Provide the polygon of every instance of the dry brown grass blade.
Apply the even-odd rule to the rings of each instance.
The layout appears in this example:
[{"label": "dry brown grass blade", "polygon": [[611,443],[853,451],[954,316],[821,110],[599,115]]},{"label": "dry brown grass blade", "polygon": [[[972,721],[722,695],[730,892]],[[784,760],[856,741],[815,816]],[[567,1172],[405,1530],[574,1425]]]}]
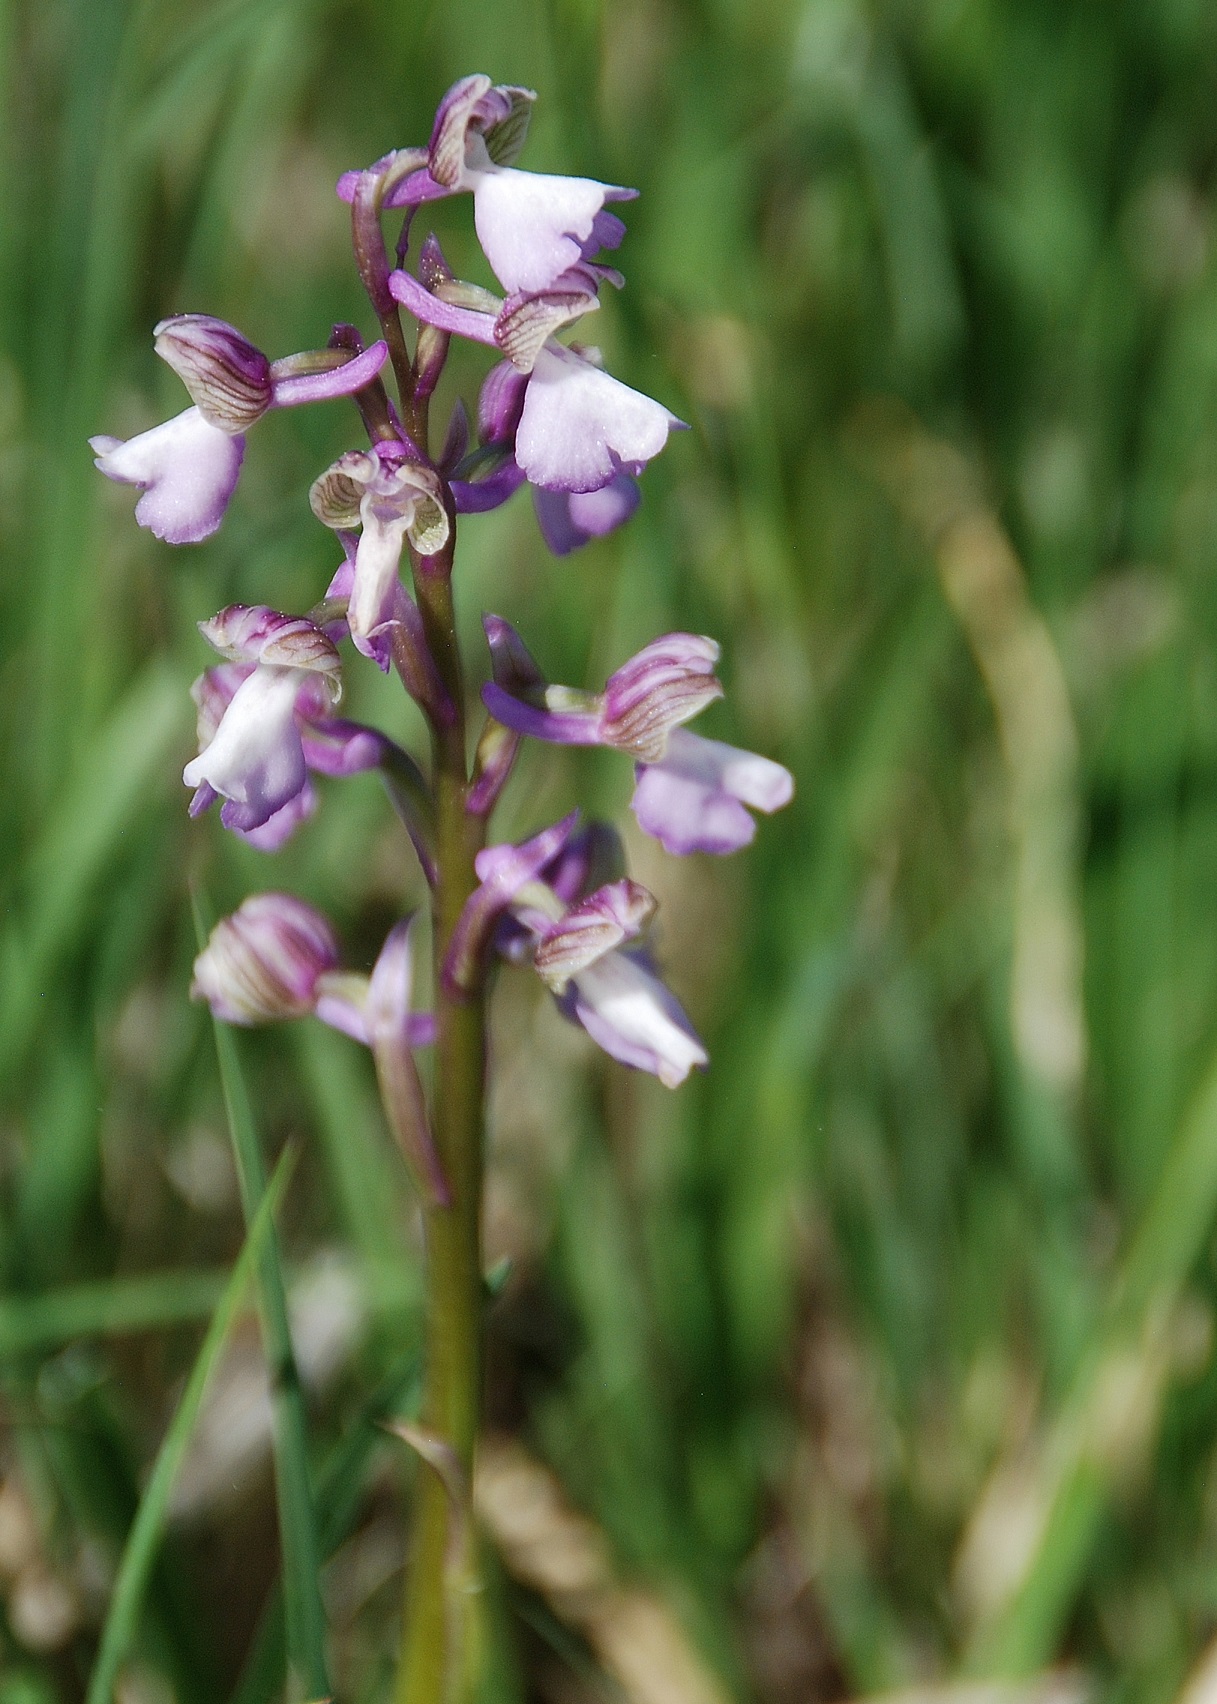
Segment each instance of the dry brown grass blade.
[{"label": "dry brown grass blade", "polygon": [[606,1537],[596,1524],[572,1507],[557,1477],[514,1440],[491,1436],[481,1445],[475,1480],[475,1506],[512,1577],[541,1595],[559,1619],[583,1635],[605,1672],[617,1682],[630,1704],[728,1704],[726,1693],[694,1649],[671,1609],[655,1592],[617,1579]]}]

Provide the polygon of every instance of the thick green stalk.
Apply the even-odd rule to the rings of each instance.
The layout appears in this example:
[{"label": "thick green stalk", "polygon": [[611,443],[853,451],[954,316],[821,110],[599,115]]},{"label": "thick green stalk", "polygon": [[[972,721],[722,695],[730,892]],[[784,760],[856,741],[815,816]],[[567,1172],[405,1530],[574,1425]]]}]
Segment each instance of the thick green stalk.
[{"label": "thick green stalk", "polygon": [[446,557],[415,561],[415,584],[428,642],[456,711],[452,724],[433,730],[438,876],[434,894],[437,1035],[432,1113],[434,1138],[451,1193],[450,1205],[426,1208],[426,1377],[421,1426],[455,1469],[443,1480],[430,1466],[420,1465],[407,1579],[402,1651],[396,1704],[466,1704],[476,1696],[480,1641],[469,1498],[480,1409],[482,1276],[480,1249],[485,1051],[483,995],[457,1000],[444,989],[440,969],[455,923],[476,882],[473,860],[484,839],[484,825],[465,811],[468,785],[461,667],[452,604],[450,547]]}]

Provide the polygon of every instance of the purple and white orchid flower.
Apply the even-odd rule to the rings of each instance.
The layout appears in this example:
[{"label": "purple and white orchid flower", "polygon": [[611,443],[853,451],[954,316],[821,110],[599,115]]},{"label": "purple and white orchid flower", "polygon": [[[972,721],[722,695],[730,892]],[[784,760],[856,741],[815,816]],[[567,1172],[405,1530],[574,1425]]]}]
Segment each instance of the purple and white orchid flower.
[{"label": "purple and white orchid flower", "polygon": [[338,942],[328,918],[307,903],[282,892],[251,895],[233,914],[216,924],[195,963],[190,996],[207,1002],[217,1020],[247,1026],[314,1015],[324,1023],[368,1047],[374,1057],[384,1108],[394,1135],[421,1189],[437,1204],[447,1205],[451,1197],[432,1134],[413,1049],[435,1043],[435,1015],[412,1010],[413,956],[413,917],[404,919],[389,932],[370,976],[341,969]]},{"label": "purple and white orchid flower", "polygon": [[510,359],[489,375],[478,410],[484,436],[492,444],[514,438],[514,461],[531,484],[553,492],[591,493],[610,485],[623,473],[636,475],[663,449],[670,431],[685,425],[661,404],[605,373],[596,350],[563,346],[548,331],[595,307],[595,299],[575,291],[513,300],[499,307],[491,297],[482,309],[459,306],[431,293],[413,275],[398,269],[388,280],[392,295],[420,321],[508,353]]},{"label": "purple and white orchid flower", "polygon": [[[427,153],[427,166],[396,181],[383,197],[382,208],[414,208],[426,202],[464,192],[473,193],[475,229],[487,260],[506,292],[546,290],[566,276],[582,277],[593,292],[602,277],[618,282],[615,272],[595,259],[601,250],[618,248],[626,228],[605,203],[634,199],[637,191],[584,178],[545,175],[513,169],[525,139],[534,91],[514,86],[492,85],[488,76],[477,74],[462,78],[447,91],[438,108]],[[352,202],[362,173],[349,171],[338,181],[338,195]]]},{"label": "purple and white orchid flower", "polygon": [[136,521],[168,543],[197,543],[217,531],[237,483],[244,455],[245,433],[267,410],[350,396],[374,380],[389,354],[383,341],[354,356],[344,350],[328,350],[272,362],[226,322],[204,315],[180,315],[163,321],[155,328],[156,350],[184,381],[195,406],[127,441],[103,434],[89,439],[99,471],[116,482],[137,485],[143,493],[135,508]]},{"label": "purple and white orchid flower", "polygon": [[349,592],[347,624],[356,649],[388,668],[386,639],[392,626],[408,620],[402,603],[408,597],[400,581],[401,557],[407,538],[422,557],[441,551],[451,533],[441,483],[433,468],[408,458],[404,445],[388,441],[367,452],[347,452],[315,481],[309,496],[315,516],[339,533],[360,526]]},{"label": "purple and white orchid flower", "polygon": [[248,1026],[314,1014],[330,1026],[373,1049],[398,1034],[411,1047],[432,1045],[436,1036],[434,1014],[411,1010],[412,920],[403,920],[388,935],[370,976],[341,969],[339,945],[331,923],[320,911],[296,897],[280,892],[262,892],[246,898],[234,913],[216,923],[195,963],[190,996],[206,1001],[221,1021]]},{"label": "purple and white orchid flower", "polygon": [[529,956],[565,1016],[581,1025],[605,1052],[623,1063],[657,1076],[666,1087],[677,1087],[694,1067],[705,1068],[709,1058],[681,1005],[662,980],[640,938],[655,912],[655,899],[642,885],[622,877],[586,892],[580,892],[601,861],[599,838],[588,831],[575,835],[577,812],[519,845],[503,844],[483,849],[474,862],[481,885],[470,898],[454,935],[445,969],[446,978],[457,988],[492,943],[512,961]]},{"label": "purple and white orchid flower", "polygon": [[222,919],[213,927],[206,945],[195,961],[191,997],[206,1000],[216,1018],[245,1026],[303,1016],[315,1010],[324,978],[339,966],[339,945],[329,921],[316,909],[288,894],[271,892],[252,895],[230,916]]},{"label": "purple and white orchid flower", "polygon": [[276,851],[316,806],[308,771],[347,776],[382,764],[389,741],[374,730],[335,718],[331,713],[340,693],[339,658],[334,642],[307,618],[286,616],[263,606],[234,605],[199,626],[202,634],[227,661],[201,675],[191,688],[198,710],[199,755],[184,768],[183,780],[195,790],[189,813],[198,816],[222,796],[221,821],[260,850]]},{"label": "purple and white orchid flower", "polygon": [[787,769],[768,758],[690,733],[682,726],[723,693],[713,672],[720,648],[707,638],[677,632],[652,642],[613,674],[600,695],[536,683],[540,674],[515,631],[502,618],[487,615],[484,620],[495,679],[483,686],[482,699],[493,717],[512,731],[554,743],[607,746],[630,753],[636,758],[636,784],[631,806],[641,829],[673,853],[730,853],[750,843],[756,827],[747,807],[769,813],[786,805],[793,795],[793,779]]}]

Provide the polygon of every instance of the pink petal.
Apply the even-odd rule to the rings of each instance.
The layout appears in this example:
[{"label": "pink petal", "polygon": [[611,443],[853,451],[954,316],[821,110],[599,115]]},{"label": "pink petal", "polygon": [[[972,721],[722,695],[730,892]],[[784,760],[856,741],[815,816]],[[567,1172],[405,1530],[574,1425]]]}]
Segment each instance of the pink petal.
[{"label": "pink petal", "polygon": [[670,736],[665,763],[713,784],[755,809],[770,813],[786,805],[793,796],[794,784],[790,772],[781,765],[763,756],[678,729]]},{"label": "pink petal", "polygon": [[664,762],[653,765],[639,765],[637,782],[630,806],[643,832],[658,840],[670,854],[679,855],[702,852],[724,855],[748,845],[755,835],[755,822],[738,799],[693,776],[672,769]]}]

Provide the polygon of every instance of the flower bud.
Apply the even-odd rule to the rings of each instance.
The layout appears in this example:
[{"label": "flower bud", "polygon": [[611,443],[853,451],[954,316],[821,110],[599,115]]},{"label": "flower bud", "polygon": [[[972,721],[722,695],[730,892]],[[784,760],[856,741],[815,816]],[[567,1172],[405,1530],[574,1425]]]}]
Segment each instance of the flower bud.
[{"label": "flower bud", "polygon": [[724,695],[722,687],[712,671],[719,654],[718,644],[707,638],[677,632],[656,640],[623,665],[606,683],[601,734],[604,744],[629,752],[644,762],[655,762],[664,754],[671,729],[695,717],[706,705]]},{"label": "flower bud", "polygon": [[316,909],[289,895],[272,892],[253,895],[212,930],[206,947],[195,961],[191,998],[207,1000],[215,1017],[231,1023],[249,1025],[307,1015],[315,1007],[318,978],[338,965],[338,946],[330,924]]},{"label": "flower bud", "polygon": [[572,908],[548,932],[536,951],[534,963],[538,972],[553,992],[561,994],[571,979],[625,941],[638,937],[653,915],[657,904],[653,895],[639,883],[626,878],[602,887]]},{"label": "flower bud", "polygon": [[481,442],[486,445],[509,444],[514,437],[523,411],[528,378],[508,360],[493,367],[481,386],[478,403],[478,432]]},{"label": "flower bud", "polygon": [[231,436],[239,435],[253,425],[272,404],[273,386],[268,358],[225,321],[205,315],[180,315],[161,321],[154,330],[156,352],[176,371],[205,420]]}]

